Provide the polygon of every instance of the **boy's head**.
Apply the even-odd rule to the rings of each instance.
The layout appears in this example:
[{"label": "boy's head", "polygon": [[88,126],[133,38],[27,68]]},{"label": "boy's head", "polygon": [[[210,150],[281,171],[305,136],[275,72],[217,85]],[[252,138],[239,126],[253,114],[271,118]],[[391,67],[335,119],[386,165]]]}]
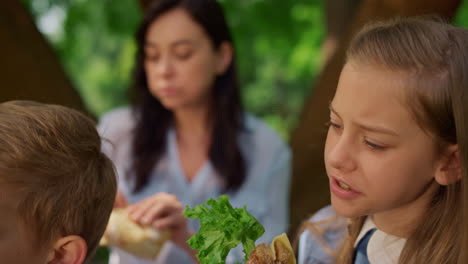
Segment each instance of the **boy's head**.
[{"label": "boy's head", "polygon": [[76,111],[65,107],[25,101],[14,101],[0,104],[0,209],[2,213],[0,219],[0,263],[30,263],[34,264],[57,263],[82,263],[94,252],[105,229],[112,208],[116,190],[116,181],[112,163],[101,151],[101,142],[93,121]]}]

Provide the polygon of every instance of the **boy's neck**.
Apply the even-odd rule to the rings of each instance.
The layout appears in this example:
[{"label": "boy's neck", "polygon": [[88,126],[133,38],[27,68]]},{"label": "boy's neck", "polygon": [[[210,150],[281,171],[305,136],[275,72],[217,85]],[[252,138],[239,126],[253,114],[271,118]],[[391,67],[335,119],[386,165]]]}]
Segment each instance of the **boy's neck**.
[{"label": "boy's neck", "polygon": [[383,212],[376,213],[372,215],[372,219],[379,230],[391,235],[404,238],[408,238],[416,228],[426,213],[433,197],[439,186],[434,180],[428,186],[424,192],[415,200],[398,208]]}]

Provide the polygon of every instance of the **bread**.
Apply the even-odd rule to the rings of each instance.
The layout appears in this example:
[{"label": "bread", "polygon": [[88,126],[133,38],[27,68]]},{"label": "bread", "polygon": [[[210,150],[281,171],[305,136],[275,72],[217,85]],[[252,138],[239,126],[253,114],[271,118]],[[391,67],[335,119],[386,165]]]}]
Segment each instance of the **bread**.
[{"label": "bread", "polygon": [[168,240],[170,235],[168,231],[161,231],[149,226],[142,226],[131,220],[127,212],[123,209],[114,209],[111,214],[106,230],[100,242],[100,246],[110,246],[117,247],[135,256],[145,259],[152,260],[156,258],[164,244]]}]

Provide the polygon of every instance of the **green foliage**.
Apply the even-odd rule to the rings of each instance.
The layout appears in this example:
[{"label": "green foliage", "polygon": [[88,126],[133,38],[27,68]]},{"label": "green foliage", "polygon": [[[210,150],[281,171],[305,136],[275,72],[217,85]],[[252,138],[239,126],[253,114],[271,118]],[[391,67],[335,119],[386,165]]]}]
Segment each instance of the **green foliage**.
[{"label": "green foliage", "polygon": [[[310,89],[313,77],[320,61],[319,50],[324,33],[322,5],[322,0],[297,0],[293,1],[273,0],[220,0],[224,7],[234,36],[243,96],[247,110],[265,119],[286,137],[298,114],[304,99]],[[130,81],[135,49],[134,33],[141,19],[138,0],[121,0],[117,1],[105,0],[96,1],[90,0],[22,0],[38,21],[52,9],[58,7],[66,13],[62,30],[54,36],[48,36],[58,53],[65,68],[90,110],[98,116],[110,109],[128,102],[127,90]]]},{"label": "green foliage", "polygon": [[291,1],[269,0],[245,1],[223,0],[222,3],[225,8],[229,22],[233,31],[236,47],[244,101],[248,110],[262,117],[283,135],[287,137],[289,131],[294,124],[298,115],[304,99],[310,90],[313,77],[317,71],[320,61],[320,47],[324,34],[324,20],[322,8],[322,1],[307,1],[301,0]]},{"label": "green foliage", "polygon": [[136,0],[120,0],[117,5],[111,0],[94,1],[88,0],[82,0],[70,5],[65,23],[64,37],[56,46],[67,70],[84,98],[90,110],[99,115],[115,106],[127,103],[127,95],[126,91],[129,84],[135,46],[132,37],[141,15]]},{"label": "green foliage", "polygon": [[233,208],[230,203],[227,195],[221,195],[218,200],[210,199],[205,204],[212,208],[209,208],[203,204],[191,208],[187,205],[183,216],[188,218],[199,219],[201,227],[199,231],[187,241],[191,248],[198,250],[197,257],[200,263],[209,264],[223,264],[230,250],[242,243],[245,255],[245,262],[248,258],[255,247],[255,242],[265,231],[263,227],[254,216],[247,212],[246,208]]},{"label": "green foliage", "polygon": [[109,251],[106,247],[99,247],[96,252],[94,257],[89,262],[89,264],[106,264],[108,263]]},{"label": "green foliage", "polygon": [[464,0],[458,10],[454,20],[454,24],[461,27],[468,28],[468,0]]},{"label": "green foliage", "polygon": [[31,11],[39,19],[56,5],[66,10],[66,15],[61,36],[49,37],[71,79],[82,96],[89,109],[98,116],[114,107],[127,103],[127,90],[131,75],[135,45],[133,41],[133,34],[141,18],[140,9],[136,0],[119,0],[117,5],[115,1],[107,0],[94,1],[90,0],[70,0],[66,1],[54,0],[23,0]]}]

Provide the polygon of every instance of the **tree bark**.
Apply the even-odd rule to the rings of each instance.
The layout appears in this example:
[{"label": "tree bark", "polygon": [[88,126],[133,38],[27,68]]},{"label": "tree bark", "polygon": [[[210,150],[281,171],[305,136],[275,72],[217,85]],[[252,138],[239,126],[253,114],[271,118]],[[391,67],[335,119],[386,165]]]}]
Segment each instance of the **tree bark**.
[{"label": "tree bark", "polygon": [[322,57],[323,65],[326,65],[331,56],[335,53],[338,43],[340,43],[345,35],[349,27],[349,21],[353,21],[354,17],[355,17],[362,0],[327,0],[325,4],[326,24],[326,36],[324,41],[322,45]]},{"label": "tree bark", "polygon": [[19,0],[2,0],[0,3],[0,45],[2,56],[0,63],[1,82],[0,97],[0,101],[4,101],[16,99],[29,100],[65,105],[82,111],[86,111],[84,105],[78,94],[67,77],[54,51],[47,41],[37,29],[31,16]]},{"label": "tree bark", "polygon": [[377,19],[384,19],[396,16],[409,16],[431,14],[438,14],[449,19],[453,18],[457,9],[460,4],[460,0],[449,0],[445,1],[433,0],[362,0],[354,16],[350,15],[351,20],[346,23],[337,23],[343,26],[349,25],[342,32],[342,37],[337,39],[336,47],[323,68],[312,91],[303,108],[298,125],[291,135],[291,142],[293,153],[293,172],[291,198],[291,219],[290,232],[294,234],[302,221],[319,209],[329,203],[329,193],[328,180],[324,166],[323,153],[327,130],[324,125],[329,119],[328,105],[334,94],[341,69],[344,63],[346,49],[352,37],[366,22]]},{"label": "tree bark", "polygon": [[152,1],[156,1],[154,0],[138,0],[140,4],[141,8],[143,11],[147,10]]}]

